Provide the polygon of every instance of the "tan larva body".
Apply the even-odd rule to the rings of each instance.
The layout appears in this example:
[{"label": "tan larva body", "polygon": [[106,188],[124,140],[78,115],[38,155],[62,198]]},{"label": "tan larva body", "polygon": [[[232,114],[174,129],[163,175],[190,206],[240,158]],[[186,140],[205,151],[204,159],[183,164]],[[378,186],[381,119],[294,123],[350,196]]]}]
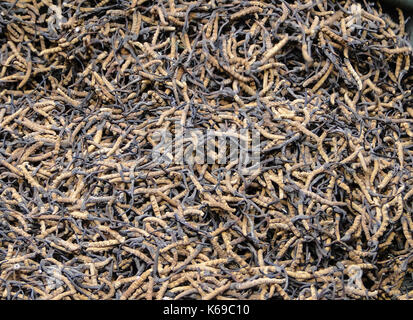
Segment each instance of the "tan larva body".
[{"label": "tan larva body", "polygon": [[405,237],[410,248],[413,248],[413,241],[412,234],[412,230],[409,230],[408,222],[406,217],[402,217],[402,219],[401,220],[403,233]]},{"label": "tan larva body", "polygon": [[304,59],[308,64],[312,64],[313,63],[313,59],[311,57],[308,52],[308,47],[307,43],[304,42],[302,46],[302,54]]},{"label": "tan larva body", "polygon": [[96,248],[98,252],[99,250],[100,249],[108,249],[113,246],[115,246],[119,244],[119,242],[117,239],[113,239],[111,240],[106,240],[93,242],[89,242],[88,241],[86,250],[89,251],[94,251]]},{"label": "tan larva body", "polygon": [[353,77],[356,82],[358,86],[358,90],[361,90],[363,86],[362,82],[360,77],[354,69],[352,65],[348,59],[344,59],[345,64],[351,75]]},{"label": "tan larva body", "polygon": [[386,53],[390,55],[399,54],[407,54],[412,52],[412,49],[409,47],[402,47],[398,48],[394,48],[392,49],[386,48],[381,48],[379,49]]},{"label": "tan larva body", "polygon": [[338,35],[334,32],[328,27],[324,26],[323,28],[322,26],[322,31],[329,37],[337,42],[342,45],[345,45],[346,43],[346,42],[342,37]]},{"label": "tan larva body", "polygon": [[330,74],[333,69],[333,64],[329,64],[329,65],[326,71],[322,76],[318,82],[316,84],[311,90],[314,92],[316,92],[325,82],[326,81]]},{"label": "tan larva body", "polygon": [[37,182],[27,170],[25,167],[25,165],[28,163],[26,162],[20,165],[16,166],[20,169],[21,172],[27,180],[31,186],[38,189],[39,190],[43,190],[42,186]]},{"label": "tan larva body", "polygon": [[384,27],[386,24],[384,20],[377,16],[369,13],[363,9],[361,11],[362,16],[370,20],[372,20],[378,22]]},{"label": "tan larva body", "polygon": [[399,20],[399,36],[404,36],[405,34],[405,21],[403,12],[400,8],[396,8],[397,12],[398,12]]},{"label": "tan larva body", "polygon": [[391,222],[394,223],[396,223],[402,217],[404,209],[403,200],[401,194],[400,195],[396,197],[397,205],[396,214],[391,218]]},{"label": "tan larva body", "polygon": [[319,16],[316,16],[313,21],[310,27],[310,28],[305,32],[311,36],[314,36],[317,26],[318,27],[320,20]]},{"label": "tan larva body", "polygon": [[283,22],[287,19],[289,12],[290,14],[290,11],[287,6],[286,6],[284,2],[280,5],[282,6],[282,14],[279,19],[280,24],[281,23]]},{"label": "tan larva body", "polygon": [[122,295],[120,298],[120,300],[125,300],[129,298],[133,293],[133,292],[137,290],[149,276],[152,271],[152,268],[150,268],[139,276],[138,275],[138,279],[133,282],[129,287]]},{"label": "tan larva body", "polygon": [[277,43],[274,47],[268,50],[263,57],[260,62],[263,64],[271,58],[280,50],[286,45],[289,40],[289,39],[288,35],[285,35],[281,40],[281,41]]},{"label": "tan larva body", "polygon": [[398,78],[399,78],[399,75],[401,70],[403,59],[403,54],[402,56],[401,54],[397,56],[396,63],[396,67],[394,73],[395,77]]},{"label": "tan larva body", "polygon": [[139,250],[137,249],[133,249],[128,247],[124,247],[124,249],[125,251],[130,253],[136,256],[145,262],[149,264],[153,263],[153,260]]},{"label": "tan larva body", "polygon": [[57,90],[64,100],[71,104],[75,106],[79,106],[81,103],[78,101],[70,97],[64,92],[59,88]]},{"label": "tan larva body", "polygon": [[80,246],[71,242],[60,239],[57,239],[57,244],[72,252],[78,251],[80,248]]},{"label": "tan larva body", "polygon": [[7,30],[14,39],[15,43],[16,41],[17,43],[22,41],[24,36],[24,31],[19,28],[16,24],[12,23],[11,24],[7,24],[6,29],[7,27]]},{"label": "tan larva body", "polygon": [[[96,132],[95,137],[94,135],[93,141],[95,144],[99,144],[102,138],[103,134],[103,130],[104,126],[100,126]],[[95,148],[95,145],[92,145],[88,147],[88,152],[92,152]]]},{"label": "tan larva body", "polygon": [[351,227],[348,229],[342,239],[350,239],[351,235],[355,232],[356,232],[359,227],[360,229],[360,224],[362,217],[363,216],[360,215],[356,216]]},{"label": "tan larva body", "polygon": [[312,138],[318,143],[320,140],[320,138],[315,134],[311,131],[306,128],[305,126],[300,123],[296,122],[290,122],[290,124],[297,128],[300,131],[306,135]]},{"label": "tan larva body", "polygon": [[60,52],[64,49],[61,47],[54,47],[56,48],[52,48],[46,49],[41,51],[40,54],[42,56]]},{"label": "tan larva body", "polygon": [[380,95],[384,92],[383,91],[381,88],[377,87],[377,85],[368,78],[368,79],[365,80],[365,81],[369,87],[373,90],[378,94]]},{"label": "tan larva body", "polygon": [[243,290],[247,289],[264,284],[268,285],[275,284],[282,284],[286,281],[284,280],[286,279],[263,278],[261,279],[253,280],[242,283],[235,283],[231,285],[231,288],[238,290]]},{"label": "tan larva body", "polygon": [[230,20],[240,19],[241,18],[247,15],[254,13],[262,13],[263,11],[264,10],[260,7],[256,6],[251,6],[253,7],[246,8],[238,12],[233,14],[230,16]]}]

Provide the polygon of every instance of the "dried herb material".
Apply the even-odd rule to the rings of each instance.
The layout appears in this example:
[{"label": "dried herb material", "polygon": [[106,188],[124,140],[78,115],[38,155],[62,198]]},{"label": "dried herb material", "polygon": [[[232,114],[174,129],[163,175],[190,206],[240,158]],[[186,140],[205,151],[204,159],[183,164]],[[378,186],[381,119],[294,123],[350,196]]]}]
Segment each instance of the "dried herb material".
[{"label": "dried herb material", "polygon": [[[413,299],[412,275],[413,269],[413,98],[412,51],[405,32],[403,11],[398,10],[398,21],[385,14],[378,3],[348,1],[187,1],[106,0],[100,1],[10,0],[0,1],[0,299]],[[168,164],[157,162],[152,153],[157,144],[151,135],[161,129],[176,134],[178,121],[186,132],[191,129],[257,129],[260,134],[260,170],[246,177],[240,173],[238,163]],[[183,140],[185,148],[191,141]]]}]

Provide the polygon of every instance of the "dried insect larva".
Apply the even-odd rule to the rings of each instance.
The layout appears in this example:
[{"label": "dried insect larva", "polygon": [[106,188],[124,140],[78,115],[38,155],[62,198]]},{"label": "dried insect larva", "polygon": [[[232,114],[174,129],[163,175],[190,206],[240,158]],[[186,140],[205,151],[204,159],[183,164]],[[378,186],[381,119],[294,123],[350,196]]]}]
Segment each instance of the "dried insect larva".
[{"label": "dried insect larva", "polygon": [[31,156],[24,159],[25,160],[27,160],[29,162],[37,162],[42,161],[48,158],[53,156],[54,152],[52,151],[45,153],[41,155],[35,156]]},{"label": "dried insect larva", "polygon": [[19,89],[23,87],[26,84],[29,79],[31,75],[32,69],[32,64],[30,60],[28,63],[27,61],[27,68],[25,76],[23,78],[20,83],[17,87],[17,89]]},{"label": "dried insect larva", "polygon": [[363,84],[360,77],[354,69],[349,60],[348,59],[344,59],[344,62],[347,68],[352,76],[355,80],[358,86],[358,89],[361,90],[362,90]]},{"label": "dried insect larva", "polygon": [[[202,248],[203,247],[199,246],[193,250],[192,251],[186,258],[184,261],[178,263],[172,270],[174,272],[176,272],[178,270],[182,270],[187,268],[190,262],[196,258],[199,254]],[[193,268],[193,265],[192,266]]]},{"label": "dried insect larva", "polygon": [[341,161],[341,164],[345,164],[349,162],[350,162],[357,157],[359,152],[361,151],[363,147],[360,146],[354,150],[354,152],[347,157]]},{"label": "dried insect larva", "polygon": [[235,13],[230,16],[230,20],[240,19],[241,18],[247,15],[255,13],[262,13],[263,11],[264,10],[260,7],[256,6],[252,6],[248,8],[246,8]]},{"label": "dried insect larva", "polygon": [[161,215],[159,207],[155,196],[154,195],[150,195],[150,199],[152,206],[152,208],[154,212],[156,217],[160,217]]},{"label": "dried insect larva", "polygon": [[[407,192],[403,198],[404,202],[405,201],[411,197],[413,196],[413,188],[411,189]],[[0,162],[1,164],[1,159]]]},{"label": "dried insect larva", "polygon": [[310,84],[319,79],[326,73],[330,65],[331,64],[329,60],[326,60],[326,61],[322,69],[317,73],[308,79],[304,82],[303,81],[303,86],[306,87]]},{"label": "dried insect larva", "polygon": [[302,241],[298,241],[298,242],[295,254],[294,261],[292,264],[292,266],[293,268],[298,266],[304,259],[303,258],[303,243]]},{"label": "dried insect larva", "polygon": [[219,67],[222,68],[224,70],[234,78],[242,82],[249,82],[251,78],[247,77],[244,76],[238,73],[232,68],[228,66],[224,65],[223,65]]},{"label": "dried insect larva", "polygon": [[68,250],[72,252],[74,252],[80,250],[80,245],[76,244],[73,243],[59,238],[55,238],[54,240],[59,246],[63,247]]},{"label": "dried insect larva", "polygon": [[297,240],[297,236],[293,236],[295,237],[290,238],[283,246],[281,250],[277,253],[276,259],[281,259],[287,251],[292,244]]},{"label": "dried insect larva", "polygon": [[17,166],[18,170],[19,168],[20,170],[23,175],[27,180],[30,185],[39,190],[43,190],[43,187],[37,182],[35,178],[33,178],[31,174],[27,171],[26,166],[29,163],[25,162],[20,165]]},{"label": "dried insect larva", "polygon": [[396,61],[396,66],[395,71],[394,73],[396,78],[399,78],[400,73],[403,60],[403,55],[398,55]]},{"label": "dried insect larva", "polygon": [[68,213],[70,214],[70,215],[77,219],[87,220],[89,215],[87,211],[82,212],[80,211],[72,211]]},{"label": "dried insect larva", "polygon": [[359,215],[357,216],[356,216],[352,225],[346,232],[342,238],[340,239],[343,241],[347,241],[351,239],[351,235],[359,228],[360,228],[360,224],[362,217],[363,216]]},{"label": "dried insect larva", "polygon": [[271,58],[280,50],[284,47],[289,40],[289,39],[288,35],[285,35],[274,47],[268,50],[261,60],[260,63],[263,64]]},{"label": "dried insect larva", "polygon": [[400,8],[396,8],[397,11],[399,16],[399,36],[404,36],[405,32],[405,21],[403,12]]},{"label": "dried insect larva", "polygon": [[61,52],[63,49],[63,48],[59,46],[60,47],[56,47],[47,49],[41,51],[40,54],[42,56],[47,56],[47,55]]},{"label": "dried insect larva", "polygon": [[16,73],[17,74],[15,74],[1,78],[0,81],[5,82],[3,83],[8,82],[17,82],[19,80],[23,80],[24,78],[24,76],[20,75]]},{"label": "dried insect larva", "polygon": [[59,88],[57,90],[60,95],[64,100],[65,101],[71,104],[76,107],[78,107],[81,103],[78,101],[74,99],[73,99],[70,97],[64,92]]},{"label": "dried insect larva", "polygon": [[[333,64],[328,63],[328,66],[326,71],[319,80],[316,84],[311,90],[314,92],[316,92],[325,82],[329,76],[331,72],[333,69]],[[316,80],[317,78],[307,84],[307,85],[312,82]]]},{"label": "dried insect larva", "polygon": [[380,243],[378,247],[381,249],[382,248],[388,248],[386,247],[390,246],[394,239],[396,235],[393,231],[388,237],[385,242],[381,243]]},{"label": "dried insect larva", "polygon": [[296,122],[290,122],[291,125],[298,128],[300,131],[306,135],[311,137],[318,142],[321,139],[318,136],[306,128],[305,126],[300,123]]},{"label": "dried insect larva", "polygon": [[306,190],[301,190],[301,192],[320,202],[321,203],[331,206],[345,206],[348,205],[344,202],[332,201],[325,199],[319,195],[313,192]]},{"label": "dried insect larva", "polygon": [[202,297],[202,300],[210,300],[215,298],[219,295],[223,293],[228,290],[231,286],[231,282],[228,282],[224,285],[222,284],[216,289]]},{"label": "dried insect larva", "polygon": [[308,46],[306,42],[303,42],[302,47],[302,54],[304,59],[308,64],[312,64],[313,63],[313,59],[311,57],[308,52]]},{"label": "dried insect larva", "polygon": [[264,284],[268,285],[275,284],[283,284],[285,281],[285,279],[267,278],[261,278],[263,279],[259,279],[247,281],[243,283],[232,283],[229,288],[239,290],[243,290],[247,289]]},{"label": "dried insect larva", "polygon": [[390,79],[394,82],[397,82],[397,79],[394,73],[390,71],[389,70],[389,74],[388,75]]},{"label": "dried insect larva", "polygon": [[338,35],[328,27],[327,26],[323,26],[321,29],[327,36],[334,40],[338,42],[339,44],[344,45],[346,44],[346,42],[342,37]]},{"label": "dried insect larva", "polygon": [[382,209],[383,214],[383,218],[379,228],[373,235],[371,238],[371,241],[378,241],[379,237],[381,237],[384,233],[389,223],[389,217],[387,212],[388,210],[388,206],[386,205],[384,205]]},{"label": "dried insect larva", "polygon": [[315,16],[311,25],[306,31],[306,35],[307,34],[311,36],[315,36],[314,35],[319,25],[320,21],[320,20],[319,16]]},{"label": "dried insect larva", "polygon": [[138,249],[134,249],[127,247],[123,247],[123,248],[125,251],[130,253],[136,256],[148,264],[152,264],[153,262],[154,261],[139,250]]},{"label": "dried insect larva", "polygon": [[405,54],[410,52],[413,50],[409,47],[402,47],[398,48],[391,49],[387,48],[381,48],[379,49],[386,53],[390,55],[397,54]]},{"label": "dried insect larva", "polygon": [[268,295],[268,299],[269,299],[274,295],[274,291],[276,291],[282,299],[287,300],[291,300],[291,299],[287,293],[285,291],[279,284],[275,283],[271,285],[270,284],[270,289]]},{"label": "dried insect larva", "polygon": [[114,246],[119,244],[120,243],[119,240],[115,239],[111,239],[113,240],[107,240],[91,242],[88,242],[84,244],[87,248],[86,250],[88,250],[93,251],[96,247],[97,249]]},{"label": "dried insect larva", "polygon": [[[3,235],[0,291],[3,299],[216,299],[342,299],[412,298],[403,290],[405,275],[411,271],[408,258],[413,222],[408,212],[413,193],[408,175],[411,165],[412,109],[408,104],[411,92],[411,49],[407,44],[403,15],[395,24],[379,5],[346,0],[334,6],[331,0],[235,3],[233,8],[216,1],[155,3],[143,0],[133,0],[124,8],[112,8],[107,0],[99,0],[94,8],[68,3],[54,5],[51,0],[8,1],[5,40],[0,49],[0,125],[4,136],[0,155],[0,195]],[[253,130],[260,134],[260,169],[244,169],[238,154],[221,152],[227,163],[219,163],[216,140],[208,152],[212,163],[187,163],[172,154],[191,145],[202,144],[209,129],[246,150],[253,147],[251,134],[233,133],[238,130]],[[164,130],[174,136],[175,149],[162,151],[174,161],[165,164],[150,151],[159,144],[152,133]],[[49,285],[50,269],[62,275],[56,288]],[[252,161],[253,154],[247,152],[246,161]],[[191,135],[193,130],[200,130],[202,135]],[[48,6],[54,15],[42,11]]]},{"label": "dried insect larva", "polygon": [[393,171],[389,171],[378,186],[378,189],[382,189],[386,187],[393,177]]},{"label": "dried insect larva", "polygon": [[25,126],[26,127],[34,131],[48,134],[53,135],[55,135],[55,133],[53,130],[49,130],[49,128],[38,124],[26,118],[25,118],[21,121],[17,120],[16,122],[18,122]]},{"label": "dried insect larva", "polygon": [[23,176],[23,173],[17,168],[11,164],[6,161],[7,160],[0,159],[0,165],[4,166],[6,168],[15,174],[19,176]]},{"label": "dried insect larva", "polygon": [[381,95],[383,92],[383,90],[378,87],[377,87],[368,77],[365,81],[369,87],[373,90],[378,94]]},{"label": "dried insect larva", "polygon": [[382,27],[385,27],[386,24],[385,21],[378,16],[374,15],[369,13],[363,9],[361,11],[362,16],[370,20],[372,20],[380,23]]},{"label": "dried insect larva", "polygon": [[413,243],[412,232],[413,231],[409,230],[408,221],[406,217],[404,215],[401,219],[403,233],[406,239],[409,246],[412,247],[413,247]]},{"label": "dried insect larva", "polygon": [[24,31],[18,26],[14,23],[9,23],[11,24],[7,24],[6,28],[12,38],[14,42],[18,43],[22,41],[23,41],[24,35]]},{"label": "dried insect larva", "polygon": [[378,295],[378,291],[376,290],[371,292],[369,291],[353,287],[345,286],[344,289],[346,293],[356,298],[364,297],[368,296],[367,297],[373,298],[377,296]]}]

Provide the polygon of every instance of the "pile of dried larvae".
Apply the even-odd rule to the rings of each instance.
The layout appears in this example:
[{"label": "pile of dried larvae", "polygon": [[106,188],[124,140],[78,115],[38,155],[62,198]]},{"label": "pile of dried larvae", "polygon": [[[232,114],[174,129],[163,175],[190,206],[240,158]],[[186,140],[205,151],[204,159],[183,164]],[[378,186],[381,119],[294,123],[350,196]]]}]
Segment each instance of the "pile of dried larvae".
[{"label": "pile of dried larvae", "polygon": [[102,0],[4,0],[0,2],[0,299],[164,299],[299,299],[326,300],[353,299],[413,299],[413,81],[412,50],[405,29],[405,16],[399,8],[390,16],[377,2],[348,0],[268,0],[264,1]]}]

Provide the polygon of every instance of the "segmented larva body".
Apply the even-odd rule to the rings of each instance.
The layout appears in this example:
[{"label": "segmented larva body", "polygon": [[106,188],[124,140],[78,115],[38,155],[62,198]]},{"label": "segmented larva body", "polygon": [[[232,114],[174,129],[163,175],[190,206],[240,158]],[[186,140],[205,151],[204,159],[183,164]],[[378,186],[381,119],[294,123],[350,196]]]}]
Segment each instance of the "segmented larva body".
[{"label": "segmented larva body", "polygon": [[399,36],[403,37],[405,34],[405,21],[403,12],[400,8],[396,8],[397,11],[399,16]]},{"label": "segmented larva body", "polygon": [[384,48],[380,48],[380,50],[390,55],[399,54],[405,54],[410,52],[413,50],[409,47],[403,47],[390,49],[385,47]]},{"label": "segmented larva body", "polygon": [[230,16],[230,20],[240,19],[241,18],[247,15],[254,13],[262,13],[263,11],[264,10],[260,7],[256,6],[251,6],[253,7],[246,8],[238,12],[233,14]]},{"label": "segmented larva body", "polygon": [[57,238],[56,239],[57,244],[72,252],[77,251],[80,249],[80,245],[72,243],[72,242]]},{"label": "segmented larva body", "polygon": [[134,281],[125,292],[121,295],[120,300],[125,300],[129,298],[143,283],[149,276],[152,272],[152,267],[144,272],[139,276],[138,276],[137,280]]},{"label": "segmented larva body", "polygon": [[283,284],[285,281],[285,279],[267,278],[262,278],[260,279],[252,280],[241,283],[235,283],[231,284],[230,288],[232,289],[239,290],[243,290],[251,288],[257,286],[265,284],[267,285],[276,284]]},{"label": "segmented larva body", "polygon": [[132,254],[136,256],[148,264],[152,264],[153,262],[153,260],[146,255],[144,253],[137,249],[133,249],[125,246],[124,248],[123,246],[123,250]]},{"label": "segmented larva body", "polygon": [[308,52],[308,46],[306,42],[303,42],[302,47],[302,54],[304,59],[308,64],[312,64],[313,63],[313,59],[311,57]]},{"label": "segmented larva body", "polygon": [[346,42],[342,37],[338,35],[328,27],[326,26],[325,26],[320,29],[332,39],[339,43],[339,44],[344,45],[346,44]]},{"label": "segmented larva body", "polygon": [[380,23],[382,27],[385,27],[386,25],[385,21],[379,17],[380,16],[374,15],[369,13],[363,9],[361,11],[362,16],[366,18]]},{"label": "segmented larva body", "polygon": [[310,36],[314,36],[315,32],[316,32],[316,28],[319,26],[320,20],[319,16],[315,16],[312,23],[310,27],[307,31],[306,33],[310,35]]},{"label": "segmented larva body", "polygon": [[399,75],[401,70],[403,59],[403,54],[402,56],[401,54],[397,56],[396,63],[396,67],[394,73],[395,77],[398,78],[399,78]]},{"label": "segmented larva body", "polygon": [[58,47],[46,49],[41,51],[40,54],[41,56],[46,55],[47,55],[60,52],[63,51],[63,48],[59,46]]},{"label": "segmented larva body", "polygon": [[288,15],[290,12],[290,11],[287,6],[286,6],[284,2],[283,1],[281,5],[282,7],[282,14],[280,18],[279,19],[279,23],[283,23],[288,17]]},{"label": "segmented larva body", "polygon": [[404,215],[401,219],[403,234],[404,234],[408,244],[410,248],[413,248],[413,241],[412,234],[412,230],[409,230],[409,227],[407,218]]},{"label": "segmented larva body", "polygon": [[359,91],[360,90],[362,90],[363,84],[360,77],[354,69],[352,65],[348,59],[344,59],[344,62],[347,68],[351,75],[357,83]]},{"label": "segmented larva body", "polygon": [[363,216],[359,215],[357,216],[356,216],[351,227],[349,228],[341,239],[343,241],[351,240],[350,239],[352,234],[357,231],[360,227],[362,217]]},{"label": "segmented larva body", "polygon": [[9,24],[8,23],[6,27],[11,36],[9,37],[12,37],[14,42],[18,43],[22,41],[23,41],[24,35],[24,31],[17,26],[16,24],[12,23]]},{"label": "segmented larva body", "polygon": [[32,62],[30,61],[28,61],[27,64],[26,74],[25,75],[19,84],[17,88],[18,89],[22,88],[27,82],[30,78],[32,71]]},{"label": "segmented larva body", "polygon": [[288,35],[284,35],[280,41],[272,48],[267,51],[261,60],[260,63],[263,64],[271,58],[286,45],[289,40],[289,39]]},{"label": "segmented larva body", "polygon": [[333,64],[330,63],[328,67],[326,72],[324,73],[320,79],[314,86],[311,90],[314,92],[316,92],[325,82],[329,76],[333,69]]}]

